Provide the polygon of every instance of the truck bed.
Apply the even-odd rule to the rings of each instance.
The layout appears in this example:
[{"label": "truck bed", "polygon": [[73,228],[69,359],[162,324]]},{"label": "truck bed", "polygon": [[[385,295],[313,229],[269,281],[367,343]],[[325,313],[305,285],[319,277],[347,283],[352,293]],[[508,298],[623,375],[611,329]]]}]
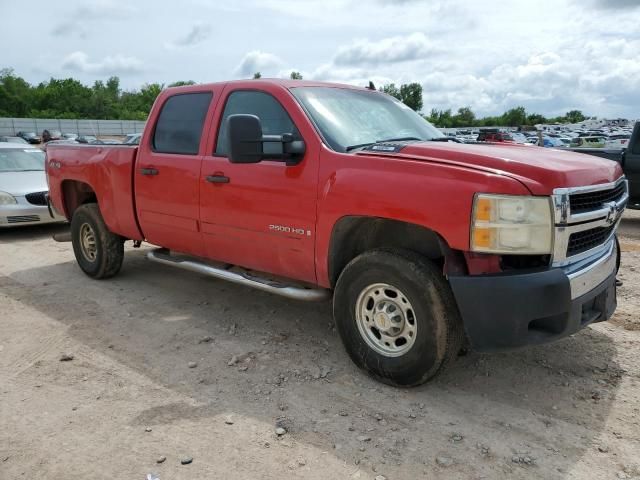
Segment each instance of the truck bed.
[{"label": "truck bed", "polygon": [[69,203],[76,202],[82,203],[83,184],[89,185],[91,191],[95,192],[103,218],[111,231],[130,239],[143,240],[143,235],[136,219],[133,186],[133,176],[138,146],[112,145],[76,145],[60,144],[48,146],[46,168],[48,173],[51,203],[55,209],[62,213],[70,220],[70,212],[74,210]]}]

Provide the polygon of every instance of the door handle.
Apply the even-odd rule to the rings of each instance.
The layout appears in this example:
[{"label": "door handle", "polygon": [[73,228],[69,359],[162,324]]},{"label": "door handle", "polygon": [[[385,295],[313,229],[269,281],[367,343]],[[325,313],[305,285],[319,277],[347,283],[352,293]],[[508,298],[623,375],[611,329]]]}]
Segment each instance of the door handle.
[{"label": "door handle", "polygon": [[140,173],[143,175],[149,176],[153,176],[158,175],[159,171],[155,168],[151,167],[147,168],[140,168]]},{"label": "door handle", "polygon": [[206,176],[206,181],[212,183],[230,183],[230,178],[226,176],[218,174],[214,175],[212,175]]}]

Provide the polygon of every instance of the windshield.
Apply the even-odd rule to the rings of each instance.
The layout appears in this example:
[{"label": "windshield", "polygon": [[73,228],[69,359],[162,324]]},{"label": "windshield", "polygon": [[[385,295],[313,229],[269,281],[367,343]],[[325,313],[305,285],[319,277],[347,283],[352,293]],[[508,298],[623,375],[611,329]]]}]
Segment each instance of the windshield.
[{"label": "windshield", "polygon": [[320,131],[325,140],[334,150],[344,152],[355,146],[361,146],[387,140],[431,140],[435,138],[444,138],[443,134],[413,110],[394,98],[377,92],[343,88],[323,87],[297,87],[291,89],[292,93],[302,104]]},{"label": "windshield", "polygon": [[0,172],[33,171],[44,171],[44,162],[45,156],[43,151],[36,149],[0,149]]}]

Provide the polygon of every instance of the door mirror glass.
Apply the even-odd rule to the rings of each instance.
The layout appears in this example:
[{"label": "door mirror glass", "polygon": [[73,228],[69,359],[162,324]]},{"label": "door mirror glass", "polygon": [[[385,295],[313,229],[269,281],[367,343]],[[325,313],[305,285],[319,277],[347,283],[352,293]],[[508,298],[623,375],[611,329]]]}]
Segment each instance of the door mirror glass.
[{"label": "door mirror glass", "polygon": [[279,160],[284,160],[287,166],[297,165],[303,157],[306,150],[306,146],[304,140],[295,140],[294,134],[288,133],[280,135],[263,135],[261,121],[257,116],[246,114],[236,114],[228,116],[226,128],[228,139],[229,151],[228,158],[231,163],[257,163],[264,159]]},{"label": "door mirror glass", "polygon": [[261,161],[263,157],[263,141],[262,128],[260,120],[257,116],[245,114],[237,114],[228,116],[227,121],[226,129],[228,137],[229,153],[228,152],[229,161],[233,163],[257,163]]}]

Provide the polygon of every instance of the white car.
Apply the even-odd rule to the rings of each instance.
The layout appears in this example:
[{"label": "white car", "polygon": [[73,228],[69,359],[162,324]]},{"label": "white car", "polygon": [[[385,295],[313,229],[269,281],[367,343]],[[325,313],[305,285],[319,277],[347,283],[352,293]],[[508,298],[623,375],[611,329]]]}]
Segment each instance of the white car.
[{"label": "white car", "polygon": [[631,137],[631,134],[611,134],[608,138],[605,144],[606,148],[626,148]]},{"label": "white car", "polygon": [[42,150],[25,145],[9,143],[0,143],[0,228],[60,222],[67,221],[64,217],[56,215],[52,217],[47,206],[47,199],[48,189],[45,171],[45,155]]}]

